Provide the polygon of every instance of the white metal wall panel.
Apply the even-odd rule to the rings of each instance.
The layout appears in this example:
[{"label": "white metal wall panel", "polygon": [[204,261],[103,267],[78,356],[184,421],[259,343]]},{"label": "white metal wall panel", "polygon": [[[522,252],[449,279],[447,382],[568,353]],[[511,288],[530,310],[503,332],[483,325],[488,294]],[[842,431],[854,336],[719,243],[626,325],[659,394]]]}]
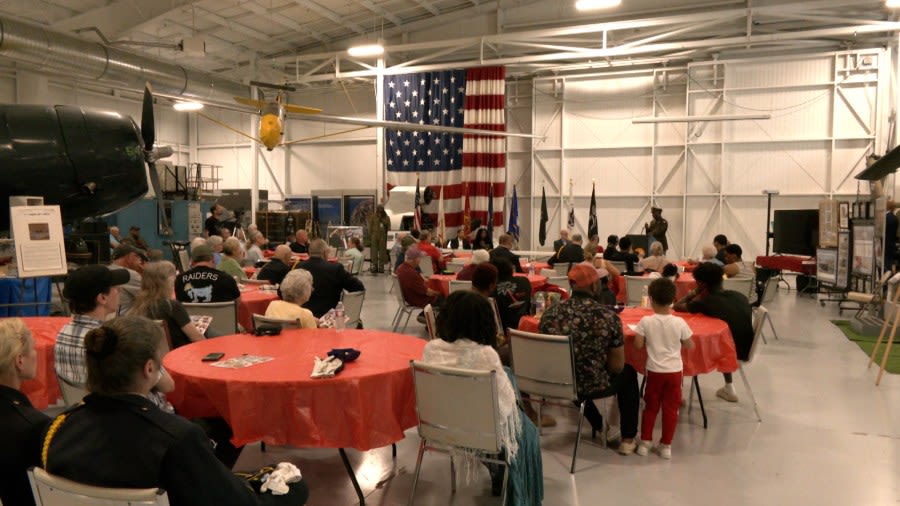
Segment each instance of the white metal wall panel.
[{"label": "white metal wall panel", "polygon": [[821,195],[827,193],[826,182],[828,171],[829,145],[828,141],[807,141],[802,142],[729,145],[725,151],[722,166],[725,176],[723,192],[727,194],[760,194],[763,189],[777,189],[786,194],[816,194]]}]

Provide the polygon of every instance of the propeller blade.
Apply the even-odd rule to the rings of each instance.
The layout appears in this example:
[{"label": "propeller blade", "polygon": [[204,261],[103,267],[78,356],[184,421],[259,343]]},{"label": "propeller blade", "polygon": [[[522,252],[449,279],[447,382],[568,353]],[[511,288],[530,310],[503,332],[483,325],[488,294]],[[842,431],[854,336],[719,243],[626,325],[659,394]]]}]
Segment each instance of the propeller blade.
[{"label": "propeller blade", "polygon": [[149,82],[145,87],[143,98],[141,124],[141,132],[144,143],[144,149],[148,151],[152,150],[155,142],[155,127],[153,111],[153,98]]},{"label": "propeller blade", "polygon": [[163,194],[161,188],[158,174],[155,163],[149,163],[149,170],[151,185],[153,189],[158,208],[158,214],[160,222],[158,223],[159,235],[171,235],[172,231],[165,212],[163,201]]}]

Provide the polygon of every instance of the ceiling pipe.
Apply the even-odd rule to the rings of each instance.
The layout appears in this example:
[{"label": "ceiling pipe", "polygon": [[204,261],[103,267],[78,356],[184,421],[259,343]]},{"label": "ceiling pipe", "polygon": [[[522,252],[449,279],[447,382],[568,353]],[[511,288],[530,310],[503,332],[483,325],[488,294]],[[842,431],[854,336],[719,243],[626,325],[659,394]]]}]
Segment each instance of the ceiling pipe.
[{"label": "ceiling pipe", "polygon": [[86,41],[74,36],[51,31],[42,27],[0,17],[0,56],[23,63],[40,72],[71,75],[105,82],[116,83],[130,89],[141,90],[148,81],[156,92],[171,96],[209,100],[230,101],[232,96],[249,97],[250,87],[238,82],[215,77],[209,74],[171,63],[166,63],[95,42]]}]

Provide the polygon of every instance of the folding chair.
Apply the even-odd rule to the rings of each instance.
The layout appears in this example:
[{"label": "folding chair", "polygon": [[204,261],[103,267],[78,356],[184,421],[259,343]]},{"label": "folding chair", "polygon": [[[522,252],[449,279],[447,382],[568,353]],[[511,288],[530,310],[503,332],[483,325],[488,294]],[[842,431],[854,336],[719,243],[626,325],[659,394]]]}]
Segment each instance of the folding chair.
[{"label": "folding chair", "polygon": [[570,474],[574,471],[585,407],[584,402],[593,402],[580,400],[577,391],[573,352],[569,337],[526,332],[513,329],[509,329],[511,361],[520,392],[529,394],[527,401],[538,402],[538,421],[542,417],[541,409],[544,404],[548,404],[547,399],[553,399],[557,401],[548,403],[566,407],[578,406],[579,414],[575,441],[570,469]]},{"label": "folding chair", "polygon": [[345,316],[347,317],[346,328],[358,328],[361,320],[361,313],[365,297],[365,292],[364,290],[353,292],[349,292],[343,289],[341,299],[345,309]]},{"label": "folding chair", "polygon": [[628,306],[640,306],[643,292],[643,287],[648,286],[653,280],[652,278],[641,276],[631,276],[625,275],[626,287],[626,293],[627,297],[626,304]]},{"label": "folding chair", "polygon": [[406,315],[406,319],[403,325],[403,332],[407,328],[409,320],[414,310],[419,308],[408,304],[405,300],[399,280],[396,275],[392,275],[392,289],[398,304],[398,308],[391,323],[393,332],[396,332],[399,328],[404,314]]},{"label": "folding chair", "polygon": [[566,276],[571,267],[571,263],[565,262],[567,263],[557,263],[552,266],[557,276]]},{"label": "folding chair", "polygon": [[567,276],[559,277],[561,276],[556,276],[552,277],[547,277],[547,284],[555,285],[561,288],[567,292],[571,292],[571,285]]},{"label": "folding chair", "polygon": [[[779,339],[773,323],[772,318],[767,309],[761,305],[754,309],[754,315],[756,322],[754,325],[755,330],[757,325],[762,326],[767,322],[772,332],[774,338],[777,340]],[[764,333],[762,333],[761,337],[766,345],[767,341]]]},{"label": "folding chair", "polygon": [[66,407],[70,407],[82,402],[83,398],[89,394],[89,391],[83,386],[77,385],[72,383],[58,375],[57,378],[62,397]]},{"label": "folding chair", "polygon": [[447,453],[451,461],[451,492],[456,493],[455,470],[452,449],[456,448],[469,451],[479,460],[503,466],[503,480],[501,504],[505,506],[508,480],[508,461],[493,456],[501,453],[500,419],[499,398],[495,371],[479,371],[454,368],[412,361],[410,365],[414,380],[420,442],[413,482],[408,504],[413,505],[422,462],[425,450]]},{"label": "folding chair", "polygon": [[38,467],[33,467],[28,470],[28,475],[35,501],[36,506],[169,506],[168,494],[163,490],[157,488],[139,489],[113,488],[92,486],[79,483],[52,475]]},{"label": "folding chair", "polygon": [[436,320],[433,308],[431,304],[427,304],[423,310],[425,317],[426,323],[426,327],[429,338],[429,340],[433,340],[437,337]]},{"label": "folding chair", "polygon": [[472,285],[471,281],[451,279],[449,282],[449,293],[453,293],[457,291],[461,291],[470,290]]},{"label": "folding chair", "polygon": [[419,264],[419,268],[422,274],[426,278],[431,277],[434,273],[434,269],[431,257],[424,257]]},{"label": "folding chair", "polygon": [[268,325],[277,326],[283,329],[287,328],[290,329],[297,329],[301,328],[301,323],[299,319],[277,319],[254,313],[252,316],[254,328],[254,332],[260,325]]},{"label": "folding chair", "polygon": [[763,422],[762,421],[758,408],[757,402],[751,388],[744,371],[744,365],[751,364],[758,352],[760,338],[762,337],[764,321],[768,318],[768,313],[765,308],[759,307],[760,312],[754,327],[754,334],[747,360],[739,360],[739,372],[753,404],[754,411],[759,422]]},{"label": "folding chair", "polygon": [[237,317],[237,308],[238,298],[232,301],[200,303],[182,303],[185,309],[189,315],[211,316],[212,320],[207,331],[218,336],[235,334],[238,332]]}]

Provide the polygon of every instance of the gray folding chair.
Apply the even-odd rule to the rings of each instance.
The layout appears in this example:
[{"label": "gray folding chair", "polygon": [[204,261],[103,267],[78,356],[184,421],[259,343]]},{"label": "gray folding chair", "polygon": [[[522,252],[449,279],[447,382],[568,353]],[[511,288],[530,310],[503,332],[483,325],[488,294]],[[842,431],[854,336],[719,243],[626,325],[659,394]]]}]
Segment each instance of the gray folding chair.
[{"label": "gray folding chair", "polygon": [[39,467],[33,467],[28,470],[28,475],[35,501],[36,506],[169,506],[168,496],[165,491],[157,488],[139,489],[114,488],[100,487],[82,484],[50,474]]},{"label": "gray folding chair", "polygon": [[189,315],[211,316],[212,320],[207,330],[211,335],[224,336],[238,333],[237,314],[237,307],[238,299],[232,301],[200,303],[182,303],[185,309]]},{"label": "gray folding chair", "polygon": [[254,332],[260,325],[267,325],[278,326],[284,329],[297,329],[301,328],[301,323],[299,319],[277,319],[254,313],[252,316],[254,327]]},{"label": "gray folding chair", "polygon": [[626,306],[640,306],[643,291],[643,287],[648,286],[653,280],[652,278],[641,276],[629,276],[625,276],[626,284],[626,293],[627,295]]},{"label": "gray folding chair", "polygon": [[344,306],[346,319],[347,317],[346,328],[352,329],[357,328],[361,320],[361,313],[365,297],[365,290],[350,292],[343,290],[341,300]]}]

